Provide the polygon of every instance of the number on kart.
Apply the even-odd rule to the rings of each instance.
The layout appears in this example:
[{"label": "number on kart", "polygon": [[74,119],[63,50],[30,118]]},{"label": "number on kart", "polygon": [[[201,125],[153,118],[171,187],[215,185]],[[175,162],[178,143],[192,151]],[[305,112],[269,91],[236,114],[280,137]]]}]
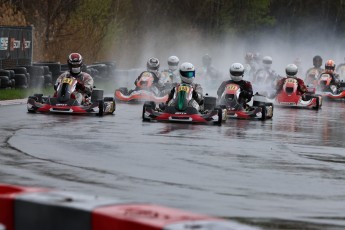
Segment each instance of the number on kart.
[{"label": "number on kart", "polygon": [[62,83],[72,84],[73,80],[72,78],[63,78]]},{"label": "number on kart", "polygon": [[234,84],[229,84],[228,86],[227,84],[227,89],[232,90],[234,90],[238,89],[238,85]]},{"label": "number on kart", "polygon": [[179,86],[178,90],[179,92],[182,91],[189,92],[189,87],[187,86]]},{"label": "number on kart", "polygon": [[295,79],[288,78],[287,81],[287,83],[297,83],[297,80]]}]

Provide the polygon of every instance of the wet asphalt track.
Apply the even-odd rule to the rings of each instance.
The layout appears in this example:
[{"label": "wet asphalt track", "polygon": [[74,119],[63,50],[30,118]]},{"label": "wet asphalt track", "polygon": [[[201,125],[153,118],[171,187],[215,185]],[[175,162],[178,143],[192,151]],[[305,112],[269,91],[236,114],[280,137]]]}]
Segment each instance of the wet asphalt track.
[{"label": "wet asphalt track", "polygon": [[134,201],[151,202],[186,210],[239,220],[269,229],[345,229],[345,103],[325,101],[321,111],[294,109],[275,108],[273,119],[265,121],[229,120],[222,127],[212,126],[160,123],[142,123],[141,118],[142,105],[118,104],[115,115],[100,117],[32,114],[26,113],[26,104],[6,106],[0,106],[0,165],[0,182],[16,184],[49,187],[103,196],[111,196]]}]

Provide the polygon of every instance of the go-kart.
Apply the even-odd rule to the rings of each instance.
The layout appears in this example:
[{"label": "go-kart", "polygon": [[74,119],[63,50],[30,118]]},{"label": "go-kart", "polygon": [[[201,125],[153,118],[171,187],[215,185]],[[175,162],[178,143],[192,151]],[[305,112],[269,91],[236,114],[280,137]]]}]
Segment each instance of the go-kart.
[{"label": "go-kart", "polygon": [[321,108],[322,104],[322,96],[320,95],[316,95],[315,92],[315,88],[308,88],[308,92],[303,95],[303,96],[298,94],[298,82],[296,79],[292,78],[287,78],[284,83],[282,90],[279,92],[275,98],[275,104],[281,106],[288,107],[309,108],[318,110],[317,109]]},{"label": "go-kart", "polygon": [[269,119],[273,117],[273,108],[274,108],[273,104],[267,101],[266,97],[259,94],[254,95],[253,101],[253,105],[244,107],[244,103],[242,98],[240,96],[241,92],[240,85],[233,83],[229,83],[231,84],[226,85],[225,89],[219,100],[218,104],[220,108],[226,110],[226,118],[248,119],[252,119],[263,120]]},{"label": "go-kart", "polygon": [[221,125],[223,116],[221,108],[215,108],[216,102],[216,97],[204,97],[203,108],[199,108],[198,104],[192,97],[193,89],[190,85],[186,84],[180,84],[175,87],[175,93],[173,99],[166,105],[162,103],[157,107],[155,101],[148,101],[143,104],[142,119],[144,121],[168,121],[173,122],[196,123],[203,123],[205,124],[210,123],[214,124]]},{"label": "go-kart", "polygon": [[332,76],[324,73],[324,74],[321,75],[317,83],[317,89],[318,91],[324,98],[329,99],[341,99],[345,98],[345,82],[341,82],[338,84],[337,85],[331,84],[332,78]]},{"label": "go-kart", "polygon": [[125,87],[121,87],[121,88],[115,90],[115,95],[114,93],[115,99],[119,102],[131,102],[138,103],[146,101],[165,102],[166,102],[168,98],[168,94],[167,91],[159,92],[159,90],[153,85],[154,79],[153,73],[152,73],[148,71],[143,71],[145,72],[142,72],[138,81],[136,81],[136,88],[133,90],[129,90]]},{"label": "go-kart", "polygon": [[73,93],[76,89],[77,81],[74,77],[65,77],[58,86],[54,95],[55,96],[43,96],[43,94],[34,94],[33,96],[29,96],[27,102],[27,106],[28,112],[33,113],[39,112],[40,113],[56,113],[79,114],[95,114],[101,116],[108,114],[113,114],[116,108],[116,104],[113,97],[103,97],[103,90],[97,89],[93,89],[90,97],[86,97],[84,102],[81,104],[77,101]]}]

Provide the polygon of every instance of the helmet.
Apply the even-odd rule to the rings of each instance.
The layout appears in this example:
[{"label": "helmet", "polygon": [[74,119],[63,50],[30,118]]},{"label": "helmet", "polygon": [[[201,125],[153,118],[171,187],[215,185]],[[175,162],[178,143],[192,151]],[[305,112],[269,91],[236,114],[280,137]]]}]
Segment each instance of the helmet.
[{"label": "helmet", "polygon": [[71,53],[68,57],[67,62],[69,69],[72,75],[73,74],[79,74],[81,72],[81,68],[83,64],[83,60],[81,55],[78,53]]},{"label": "helmet", "polygon": [[167,61],[168,63],[169,69],[173,71],[177,69],[178,67],[179,62],[179,58],[176,56],[170,56]]},{"label": "helmet", "polygon": [[269,56],[265,56],[264,58],[263,56],[262,62],[264,67],[268,69],[270,69],[270,68],[272,64],[272,58]]},{"label": "helmet", "polygon": [[195,67],[190,63],[186,62],[182,64],[181,63],[180,70],[180,75],[182,83],[186,83],[189,84],[193,83],[195,76]]},{"label": "helmet", "polygon": [[230,70],[230,76],[233,81],[241,81],[243,78],[244,70],[244,66],[240,63],[233,63],[231,66],[229,72]]},{"label": "helmet", "polygon": [[147,62],[147,70],[150,71],[158,71],[160,66],[160,63],[158,59],[153,57],[151,59],[150,57],[148,61]]},{"label": "helmet", "polygon": [[212,62],[212,58],[207,54],[202,57],[202,62],[203,66],[207,66],[206,67],[210,66]]},{"label": "helmet", "polygon": [[249,52],[247,53],[246,53],[245,57],[245,61],[248,63],[253,61],[254,59],[254,54]]},{"label": "helmet", "polygon": [[287,76],[290,77],[296,77],[296,75],[298,71],[298,67],[294,64],[290,64],[286,66],[285,71]]},{"label": "helmet", "polygon": [[321,57],[322,56],[317,55],[313,57],[313,63],[314,67],[319,68],[322,66],[322,61],[323,61]]},{"label": "helmet", "polygon": [[328,60],[325,64],[325,69],[327,73],[333,73],[335,69],[335,62],[332,60]]},{"label": "helmet", "polygon": [[262,59],[262,57],[260,53],[255,53],[254,56],[254,60],[258,63],[260,63]]}]

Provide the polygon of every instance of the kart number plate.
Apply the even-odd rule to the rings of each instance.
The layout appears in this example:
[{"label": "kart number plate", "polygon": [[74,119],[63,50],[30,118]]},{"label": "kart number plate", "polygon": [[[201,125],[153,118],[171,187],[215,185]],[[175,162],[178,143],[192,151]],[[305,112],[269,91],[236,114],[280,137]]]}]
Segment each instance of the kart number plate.
[{"label": "kart number plate", "polygon": [[227,84],[227,89],[232,90],[236,90],[240,87],[236,84],[229,84],[228,86]]},{"label": "kart number plate", "polygon": [[62,81],[62,83],[72,84],[73,80],[72,78],[64,78]]},{"label": "kart number plate", "polygon": [[183,91],[188,92],[189,91],[189,87],[187,86],[179,86],[178,91]]}]

